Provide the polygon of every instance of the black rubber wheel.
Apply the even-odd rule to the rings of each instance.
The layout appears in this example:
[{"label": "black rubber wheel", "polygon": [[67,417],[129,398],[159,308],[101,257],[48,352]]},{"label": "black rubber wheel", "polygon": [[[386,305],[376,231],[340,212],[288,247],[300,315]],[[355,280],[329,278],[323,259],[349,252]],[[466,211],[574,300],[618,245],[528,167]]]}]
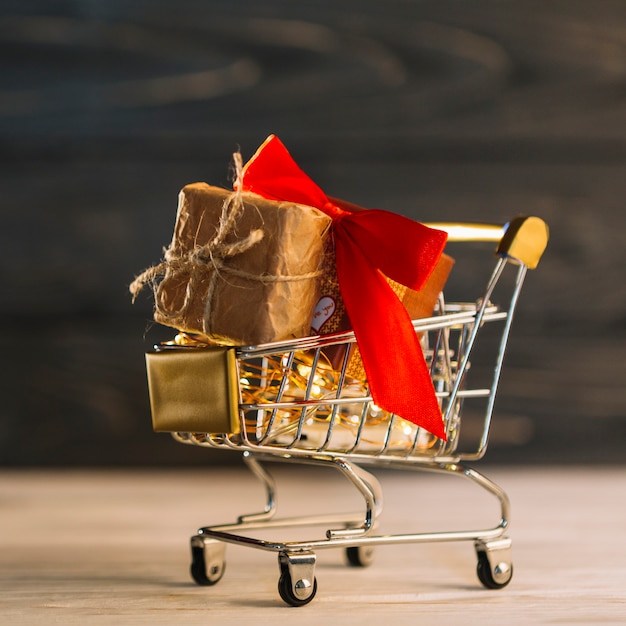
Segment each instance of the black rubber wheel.
[{"label": "black rubber wheel", "polygon": [[296,596],[293,591],[291,578],[288,572],[283,572],[280,577],[278,583],[278,589],[280,596],[285,603],[295,607],[304,606],[313,600],[317,592],[317,581],[315,577],[313,580],[313,585],[310,594],[305,598],[301,598]]},{"label": "black rubber wheel", "polygon": [[374,547],[356,546],[351,546],[346,549],[346,556],[349,565],[355,567],[368,567],[373,561]]},{"label": "black rubber wheel", "polygon": [[190,568],[190,572],[193,579],[198,585],[209,586],[216,584],[223,576],[225,568],[225,563],[222,563],[218,566],[216,565],[211,568],[211,571],[207,572],[206,567],[205,555],[203,547],[192,546],[191,550],[192,554],[192,560]]},{"label": "black rubber wheel", "polygon": [[483,586],[489,589],[500,589],[508,585],[512,578],[513,572],[513,566],[510,567],[507,579],[502,582],[496,582],[493,577],[490,564],[486,553],[481,551],[482,552],[478,552],[477,575]]}]

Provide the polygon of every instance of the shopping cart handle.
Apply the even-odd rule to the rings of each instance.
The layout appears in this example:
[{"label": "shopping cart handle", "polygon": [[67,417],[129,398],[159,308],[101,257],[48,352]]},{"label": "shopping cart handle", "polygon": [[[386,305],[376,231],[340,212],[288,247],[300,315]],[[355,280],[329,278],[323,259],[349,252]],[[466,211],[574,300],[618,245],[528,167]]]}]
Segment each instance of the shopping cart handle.
[{"label": "shopping cart handle", "polygon": [[549,230],[547,225],[541,218],[532,216],[518,216],[504,226],[489,224],[467,223],[426,223],[427,226],[446,231],[450,242],[489,241],[498,242],[496,254],[508,257],[526,265],[530,269],[536,268],[547,245],[549,237]]},{"label": "shopping cart handle", "polygon": [[514,259],[524,264],[530,269],[536,268],[548,243],[549,231],[547,224],[540,218],[531,216],[518,216],[507,225],[503,236],[496,250],[496,254]]}]

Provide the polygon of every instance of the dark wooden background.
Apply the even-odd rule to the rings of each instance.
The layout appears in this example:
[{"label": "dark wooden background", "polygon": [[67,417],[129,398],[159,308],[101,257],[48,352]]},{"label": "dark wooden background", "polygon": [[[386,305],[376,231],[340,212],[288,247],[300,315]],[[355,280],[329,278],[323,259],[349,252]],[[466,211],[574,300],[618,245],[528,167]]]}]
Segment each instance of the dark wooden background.
[{"label": "dark wooden background", "polygon": [[[4,360],[0,382],[0,464],[7,466],[56,465],[198,465],[232,461],[233,455],[191,448],[151,431],[143,358],[143,351],[165,334],[149,324],[152,304],[146,296],[133,306],[126,289],[136,273],[157,260],[171,236],[178,190],[186,183],[200,180],[228,186],[230,154],[239,147],[247,158],[271,131],[279,135],[302,166],[329,194],[425,220],[506,221],[517,213],[538,214],[551,225],[552,240],[541,266],[528,278],[510,345],[488,459],[496,463],[623,462],[626,439],[626,287],[624,283],[626,202],[626,4],[621,0],[494,1],[343,0],[339,2],[184,0],[4,1],[0,16],[0,141],[2,213],[0,232],[0,329]],[[478,281],[471,263],[456,266],[455,283],[471,291]]]}]

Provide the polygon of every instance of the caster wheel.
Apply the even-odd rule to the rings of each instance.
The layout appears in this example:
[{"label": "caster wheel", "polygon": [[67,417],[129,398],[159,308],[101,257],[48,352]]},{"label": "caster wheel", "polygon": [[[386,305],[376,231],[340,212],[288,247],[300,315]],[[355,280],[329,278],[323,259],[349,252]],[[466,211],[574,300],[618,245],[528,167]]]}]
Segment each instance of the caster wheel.
[{"label": "caster wheel", "polygon": [[192,557],[190,569],[191,576],[198,585],[206,586],[210,586],[215,584],[220,581],[225,571],[224,546],[216,542],[213,546],[210,542],[205,546],[203,541],[196,541],[192,538],[191,553]]},{"label": "caster wheel", "polygon": [[374,549],[372,546],[368,547],[362,546],[351,546],[346,549],[346,556],[349,565],[355,567],[366,567],[372,564],[374,557]]},{"label": "caster wheel", "polygon": [[287,572],[283,572],[280,577],[278,583],[278,589],[280,596],[285,603],[295,607],[303,606],[312,601],[316,594],[317,590],[317,579],[314,577],[312,582],[307,580],[300,580],[296,582],[295,589],[294,588],[290,574]]},{"label": "caster wheel", "polygon": [[495,566],[495,578],[486,552],[478,552],[477,575],[483,586],[489,589],[500,589],[508,585],[512,578],[513,572],[513,568],[512,564],[503,562]]}]

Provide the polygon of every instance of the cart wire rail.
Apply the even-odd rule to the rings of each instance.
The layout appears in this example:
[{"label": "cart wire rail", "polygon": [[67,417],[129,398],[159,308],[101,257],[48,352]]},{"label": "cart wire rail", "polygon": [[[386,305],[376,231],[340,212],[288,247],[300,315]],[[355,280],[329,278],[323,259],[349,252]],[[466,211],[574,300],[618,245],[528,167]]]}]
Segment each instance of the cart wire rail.
[{"label": "cart wire rail", "polygon": [[[495,398],[513,317],[527,270],[536,267],[548,242],[548,226],[538,217],[517,217],[505,226],[470,224],[428,224],[447,231],[450,242],[497,242],[495,266],[485,288],[476,302],[447,303],[442,293],[432,317],[414,321],[440,406],[447,436],[447,442],[373,404],[366,382],[351,376],[355,342],[352,331],[255,346],[228,348],[233,365],[226,368],[226,380],[236,389],[236,407],[230,411],[231,433],[173,431],[174,438],[184,444],[242,451],[244,462],[265,488],[266,504],[262,512],[240,516],[235,523],[202,527],[191,539],[191,576],[200,585],[215,585],[222,577],[225,565],[225,544],[230,543],[278,553],[279,573],[278,589],[281,599],[292,607],[308,604],[317,593],[316,551],[335,547],[345,550],[349,565],[364,566],[371,564],[375,545],[454,541],[473,541],[477,556],[477,577],[486,588],[500,589],[512,579],[511,539],[506,535],[510,524],[510,504],[503,489],[464,462],[481,460],[487,449]],[[464,477],[493,495],[500,505],[500,518],[491,528],[391,535],[375,533],[382,513],[383,490],[376,476],[362,466],[433,472]],[[264,464],[270,460],[336,468],[362,494],[365,513],[277,518],[276,483]],[[303,526],[320,526],[328,528],[319,539],[303,541],[272,541],[251,536],[250,532],[272,529],[293,529]],[[470,359],[488,329],[493,329],[492,369],[474,385]],[[156,395],[168,393],[167,380],[149,381],[154,421]],[[466,413],[479,421],[469,442],[462,436]],[[198,350],[198,346],[172,344],[155,346],[156,352]],[[506,306],[494,304],[496,291],[500,298],[503,290]],[[501,280],[509,267],[513,267],[511,279]]]}]

